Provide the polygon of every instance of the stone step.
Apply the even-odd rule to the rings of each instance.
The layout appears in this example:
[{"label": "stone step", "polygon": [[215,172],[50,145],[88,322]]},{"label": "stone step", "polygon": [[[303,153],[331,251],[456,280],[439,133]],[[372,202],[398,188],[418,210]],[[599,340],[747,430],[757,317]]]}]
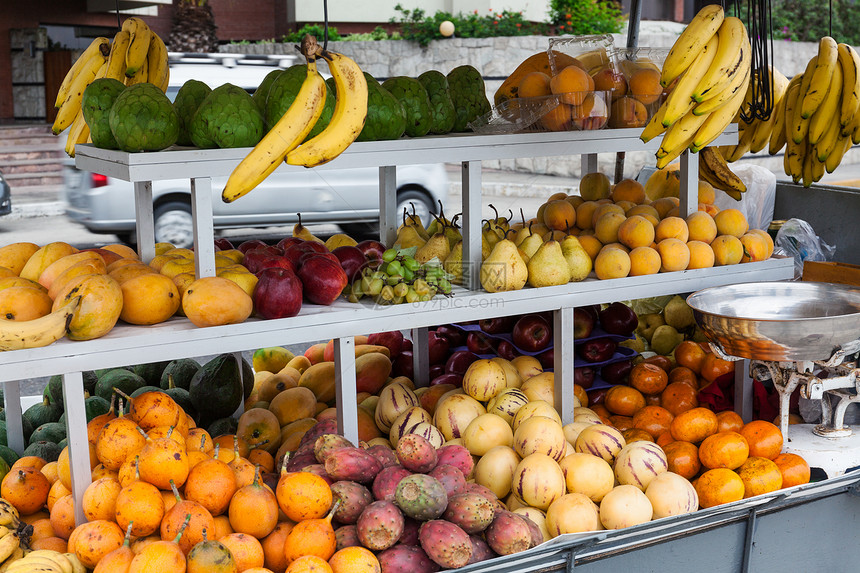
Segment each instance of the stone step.
[{"label": "stone step", "polygon": [[21,173],[61,173],[63,168],[62,163],[58,162],[57,157],[49,157],[40,159],[5,160],[0,160],[0,170],[6,175]]},{"label": "stone step", "polygon": [[0,125],[0,139],[8,137],[34,136],[51,134],[51,124],[12,124],[10,125]]},{"label": "stone step", "polygon": [[65,155],[63,149],[58,146],[54,147],[38,146],[24,146],[7,150],[0,146],[0,164],[10,161],[35,160],[51,158],[55,158],[59,163]]},{"label": "stone step", "polygon": [[4,178],[13,190],[18,187],[25,187],[37,185],[44,186],[49,186],[61,185],[64,181],[61,173],[54,174],[52,173],[13,173],[8,175],[4,173]]},{"label": "stone step", "polygon": [[24,146],[30,147],[34,146],[55,147],[64,142],[64,134],[58,137],[50,134],[15,136],[9,137],[0,133],[0,149],[6,149]]}]

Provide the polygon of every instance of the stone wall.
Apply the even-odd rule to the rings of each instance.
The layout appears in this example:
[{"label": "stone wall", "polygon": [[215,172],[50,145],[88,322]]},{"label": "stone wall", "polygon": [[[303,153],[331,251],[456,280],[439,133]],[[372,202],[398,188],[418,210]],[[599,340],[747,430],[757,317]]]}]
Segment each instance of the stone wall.
[{"label": "stone wall", "polygon": [[45,28],[10,30],[12,95],[13,107],[13,118],[34,118],[45,117],[44,71],[43,51],[47,48],[47,32]]}]

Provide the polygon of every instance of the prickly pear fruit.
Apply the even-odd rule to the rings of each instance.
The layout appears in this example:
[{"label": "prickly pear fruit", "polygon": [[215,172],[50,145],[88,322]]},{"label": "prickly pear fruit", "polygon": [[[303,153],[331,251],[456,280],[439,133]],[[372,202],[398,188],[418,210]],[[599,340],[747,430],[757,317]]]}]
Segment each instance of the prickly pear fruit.
[{"label": "prickly pear fruit", "polygon": [[457,568],[467,565],[472,554],[472,544],[468,534],[455,524],[444,520],[433,520],[425,523],[421,526],[419,533],[419,539],[421,546],[430,558],[442,568]]},{"label": "prickly pear fruit", "polygon": [[381,573],[434,573],[439,571],[440,567],[428,557],[424,550],[420,546],[414,545],[397,545],[378,554],[378,559],[381,569]]},{"label": "prickly pear fruit", "polygon": [[351,525],[343,525],[335,530],[336,546],[336,552],[344,548],[354,546],[362,546],[361,542],[357,534],[357,529],[355,525],[349,524]]},{"label": "prickly pear fruit", "polygon": [[324,464],[326,459],[331,452],[342,447],[353,447],[352,443],[341,435],[332,433],[319,436],[314,443],[314,454],[319,464]]},{"label": "prickly pear fruit", "polygon": [[461,492],[465,486],[465,478],[459,469],[449,464],[439,464],[426,475],[436,478],[444,487],[449,497]]},{"label": "prickly pear fruit", "polygon": [[382,468],[380,462],[372,455],[357,447],[344,447],[332,451],[325,460],[325,468],[328,475],[335,481],[355,481],[361,483],[371,483]]},{"label": "prickly pear fruit", "polygon": [[382,469],[373,481],[372,489],[373,495],[376,500],[382,500],[393,501],[397,486],[402,479],[413,474],[403,466],[396,466],[390,466]]},{"label": "prickly pear fruit", "polygon": [[543,535],[538,524],[526,515],[521,515],[526,521],[530,531],[531,537],[531,543],[530,547],[535,547],[543,542]]},{"label": "prickly pear fruit", "polygon": [[310,445],[311,453],[313,453],[313,447],[317,438],[322,435],[327,434],[336,434],[338,430],[336,420],[330,418],[318,422],[311,427],[301,438],[299,448],[305,445]]},{"label": "prickly pear fruit", "polygon": [[312,452],[308,454],[294,455],[289,458],[287,465],[287,471],[292,472],[300,471],[302,468],[318,463]]},{"label": "prickly pear fruit", "polygon": [[438,460],[436,465],[448,464],[458,468],[463,474],[466,479],[472,477],[475,465],[474,459],[466,447],[458,444],[451,444],[440,447],[436,451]]},{"label": "prickly pear fruit", "polygon": [[500,508],[500,501],[493,491],[487,487],[473,482],[467,482],[461,492],[461,493],[470,492],[479,494],[486,498],[496,509]]},{"label": "prickly pear fruit", "polygon": [[327,473],[324,465],[320,464],[309,464],[298,470],[307,472],[312,473],[321,477],[331,486],[334,482],[334,481]]},{"label": "prickly pear fruit", "polygon": [[509,511],[499,511],[485,531],[485,539],[492,550],[500,555],[508,555],[520,552],[530,548],[533,540],[531,530],[524,517]]},{"label": "prickly pear fruit", "polygon": [[339,481],[331,485],[331,491],[335,498],[340,500],[340,504],[335,511],[333,519],[342,524],[355,524],[358,518],[367,505],[374,501],[371,492],[364,486],[356,482],[348,481]]},{"label": "prickly pear fruit", "polygon": [[418,536],[420,527],[422,522],[408,517],[404,517],[404,528],[403,532],[398,540],[398,544],[405,545],[412,545],[416,546],[419,545],[419,538]]},{"label": "prickly pear fruit", "polygon": [[356,523],[358,537],[364,547],[376,551],[380,551],[394,546],[402,534],[404,526],[404,516],[398,507],[389,501],[377,501],[368,505],[361,514]]},{"label": "prickly pear fruit", "polygon": [[426,521],[438,518],[444,512],[447,505],[447,495],[443,486],[437,479],[426,474],[413,474],[402,479],[397,486],[395,493],[395,502],[405,515],[421,521]]},{"label": "prickly pear fruit", "polygon": [[495,514],[495,506],[479,493],[465,492],[453,496],[449,499],[447,508],[443,518],[456,524],[469,534],[474,534],[485,530],[493,521]]},{"label": "prickly pear fruit", "polygon": [[381,444],[377,444],[368,448],[365,450],[379,460],[383,468],[395,465],[399,465],[400,463],[393,449]]},{"label": "prickly pear fruit", "polygon": [[426,473],[433,469],[437,464],[438,459],[435,447],[425,438],[417,434],[407,434],[398,441],[396,452],[398,458],[403,466],[408,470],[419,473]]},{"label": "prickly pear fruit", "polygon": [[470,535],[470,539],[472,544],[472,555],[468,564],[476,563],[482,561],[496,557],[496,555],[483,538],[477,535]]}]

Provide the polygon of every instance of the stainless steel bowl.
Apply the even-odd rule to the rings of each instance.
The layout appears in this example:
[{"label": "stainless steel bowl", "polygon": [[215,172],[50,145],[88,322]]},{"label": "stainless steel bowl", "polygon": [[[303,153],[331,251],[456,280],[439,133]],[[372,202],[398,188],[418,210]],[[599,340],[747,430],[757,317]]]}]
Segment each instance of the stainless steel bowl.
[{"label": "stainless steel bowl", "polygon": [[807,282],[759,282],[706,288],[690,295],[687,299],[698,324],[712,343],[716,343],[725,354],[751,359],[777,361],[826,361],[842,346],[855,344],[860,337],[860,288],[839,284]]}]

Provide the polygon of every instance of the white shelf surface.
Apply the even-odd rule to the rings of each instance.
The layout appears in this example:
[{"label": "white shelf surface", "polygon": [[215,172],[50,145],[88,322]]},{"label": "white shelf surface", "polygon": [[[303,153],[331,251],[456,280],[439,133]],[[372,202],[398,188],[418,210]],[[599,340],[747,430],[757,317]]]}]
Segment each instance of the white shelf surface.
[{"label": "white shelf surface", "polygon": [[[660,136],[646,143],[640,141],[641,128],[624,128],[587,131],[524,133],[497,135],[481,135],[470,133],[370,142],[357,142],[352,144],[335,160],[313,169],[336,169],[434,163],[451,163],[531,157],[590,154],[610,152],[657,150],[662,140]],[[134,153],[96,148],[91,144],[76,146],[76,166],[81,169],[128,181],[136,181],[228,176],[252,148],[208,149],[174,147],[160,152]],[[731,124],[712,146],[737,142],[737,124]],[[301,170],[306,168],[284,165],[288,169]]]},{"label": "white shelf surface", "polygon": [[775,258],[761,262],[608,280],[588,279],[582,282],[552,287],[530,288],[502,293],[475,292],[457,287],[452,298],[438,296],[425,303],[379,306],[367,299],[355,304],[339,298],[332,306],[304,304],[299,316],[273,320],[251,319],[239,324],[204,328],[197,327],[185,318],[176,318],[154,326],[133,326],[120,323],[106,336],[90,341],[61,340],[47,347],[12,351],[0,353],[0,382],[99,368],[117,367],[144,362],[164,361],[185,357],[206,355],[366,334],[381,331],[410,329],[503,316],[694,291],[708,287],[748,282],[785,280],[793,277],[793,260],[786,258]]}]

